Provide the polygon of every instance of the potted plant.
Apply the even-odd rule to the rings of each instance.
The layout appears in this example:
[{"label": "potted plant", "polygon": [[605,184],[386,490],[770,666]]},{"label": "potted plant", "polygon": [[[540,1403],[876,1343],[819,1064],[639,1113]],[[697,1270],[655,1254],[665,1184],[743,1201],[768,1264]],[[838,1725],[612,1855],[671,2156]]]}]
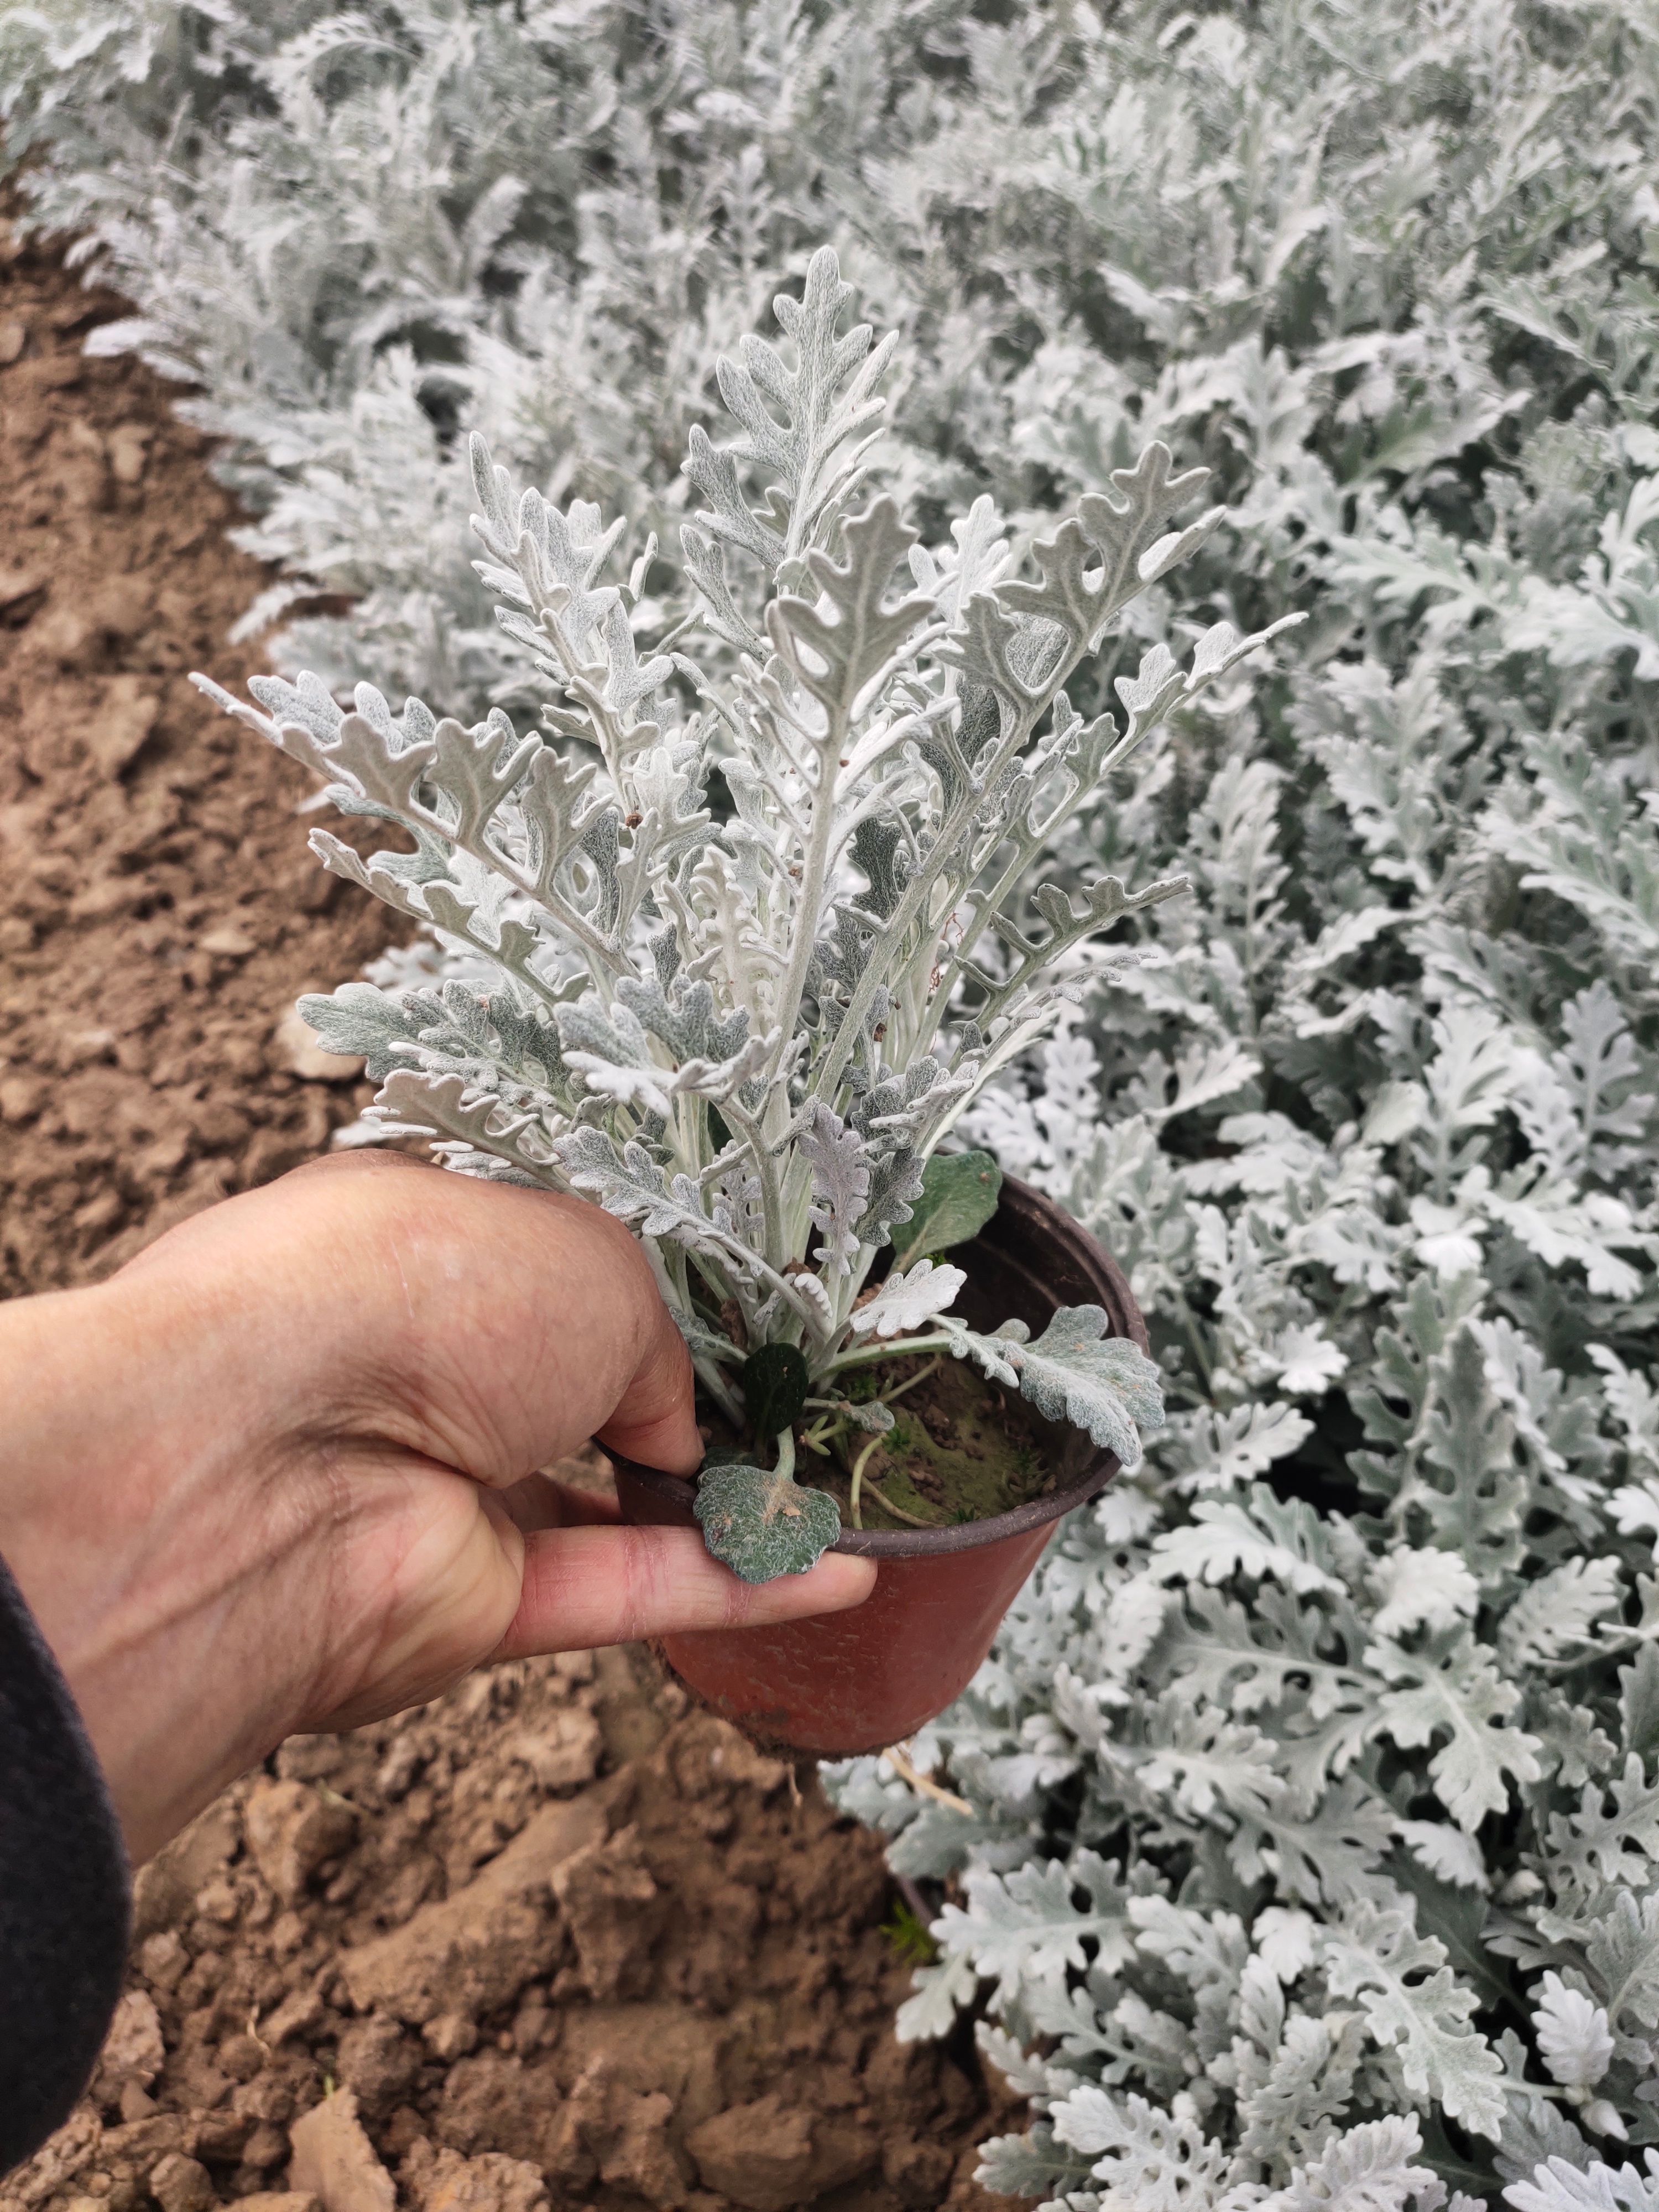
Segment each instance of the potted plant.
[{"label": "potted plant", "polygon": [[1065,688],[1127,600],[1196,545],[1219,514],[1171,528],[1205,473],[1175,477],[1160,444],[1031,549],[1035,578],[1019,576],[990,501],[977,500],[945,547],[923,548],[890,496],[862,501],[891,341],[837,328],[850,290],[826,249],[776,309],[790,354],[748,336],[719,372],[740,436],[720,448],[694,429],[684,472],[707,503],[682,538],[697,606],[670,622],[646,598],[654,542],[620,583],[602,580],[623,525],[514,489],[475,438],[481,577],[501,598],[500,623],[553,694],[537,733],[521,734],[501,708],[471,728],[361,686],[346,712],[315,677],[254,681],[262,714],[198,678],[228,710],[323,777],[337,807],[403,830],[414,848],[361,856],[325,830],[311,837],[322,862],[483,959],[495,984],[387,993],[359,981],[301,1006],[328,1049],[367,1055],[385,1128],[423,1133],[452,1168],[581,1193],[634,1225],[695,1360],[710,1450],[697,1483],[620,1466],[623,1510],[638,1521],[696,1520],[715,1555],[750,1581],[805,1570],[832,1543],[883,1560],[874,1597],[839,1620],[672,1642],[668,1656],[689,1683],[750,1727],[821,1753],[890,1744],[942,1708],[969,1678],[1058,1515],[1093,1493],[1163,1419],[1158,1380],[1129,1291],[1100,1248],[1036,1193],[1004,1185],[987,1155],[948,1149],[952,1124],[1097,967],[1101,933],[1184,884],[1100,878],[1076,896],[1043,879],[1043,852],[1164,716],[1265,641],[1218,624],[1182,669],[1161,643],[1117,687],[1126,714],[1082,717]]}]

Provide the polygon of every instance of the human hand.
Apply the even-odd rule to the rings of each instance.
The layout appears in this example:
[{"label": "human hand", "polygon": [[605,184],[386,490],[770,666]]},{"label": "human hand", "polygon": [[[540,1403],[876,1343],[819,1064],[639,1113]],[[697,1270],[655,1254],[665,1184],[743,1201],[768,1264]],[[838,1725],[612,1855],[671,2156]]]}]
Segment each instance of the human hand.
[{"label": "human hand", "polygon": [[533,1474],[595,1435],[621,1454],[688,1474],[701,1459],[689,1358],[636,1243],[618,1223],[587,1202],[444,1173],[394,1155],[355,1153],[318,1162],[172,1230],[102,1285],[0,1305],[0,1547],[69,1680],[109,1781],[135,1862],[148,1856],[222,1787],[293,1732],[351,1728],[433,1697],[481,1662],[707,1627],[772,1622],[860,1604],[874,1582],[870,1562],[830,1553],[807,1575],[750,1587],[709,1558],[695,1531],[599,1525]]}]

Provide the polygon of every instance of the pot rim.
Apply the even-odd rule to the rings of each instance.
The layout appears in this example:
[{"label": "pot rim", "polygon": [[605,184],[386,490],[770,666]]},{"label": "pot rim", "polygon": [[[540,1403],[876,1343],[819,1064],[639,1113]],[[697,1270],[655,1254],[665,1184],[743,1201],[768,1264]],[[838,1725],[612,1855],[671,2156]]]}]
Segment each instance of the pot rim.
[{"label": "pot rim", "polygon": [[[884,1560],[939,1557],[975,1550],[1024,1534],[1060,1517],[1097,1496],[1121,1468],[1117,1455],[1102,1450],[1070,1484],[992,1518],[922,1530],[871,1531],[844,1528],[830,1550],[842,1554]],[[1002,1186],[1005,1200],[1021,1210],[1045,1217],[1044,1224],[1059,1244],[1085,1248],[1087,1272],[1105,1275],[1121,1316],[1129,1321],[1128,1329],[1116,1331],[1148,1351],[1146,1327],[1121,1271],[1099,1242],[1043,1194],[1018,1178],[1005,1174]],[[689,1505],[696,1478],[677,1476],[611,1454],[613,1463],[665,1504]]]}]

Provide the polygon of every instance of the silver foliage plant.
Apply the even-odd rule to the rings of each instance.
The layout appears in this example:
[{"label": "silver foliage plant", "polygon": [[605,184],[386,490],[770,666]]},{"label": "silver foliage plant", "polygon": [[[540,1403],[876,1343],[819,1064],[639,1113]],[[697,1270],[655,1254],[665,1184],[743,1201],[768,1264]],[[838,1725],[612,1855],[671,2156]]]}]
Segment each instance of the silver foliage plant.
[{"label": "silver foliage plant", "polygon": [[[1515,223],[1561,222],[1559,259],[1487,276],[1465,387],[1485,392],[1483,433],[1431,411],[1419,427],[1460,454],[1373,483],[1346,468],[1364,394],[1322,363],[1241,349],[1170,367],[1251,443],[1245,556],[1267,608],[1295,577],[1325,601],[1282,698],[1234,714],[1097,836],[1160,852],[1178,834],[1194,896],[1138,921],[1146,951],[970,1129],[1091,1224],[1130,1269],[1164,1369],[1170,1415],[1139,1476],[1073,1524],[1017,1606],[990,1665],[904,1762],[856,1761],[833,1782],[840,1803],[891,1832],[897,1869],[955,1883],[903,2031],[928,2035],[979,2006],[984,2047],[1032,2097],[1037,2124],[987,2148],[990,2185],[1059,2206],[1452,2207],[1503,2197],[1520,2212],[1659,2205],[1659,1401],[1654,1392],[1659,869],[1654,337],[1648,200],[1601,140],[1595,190],[1564,155],[1540,204],[1518,180],[1471,177],[1446,211],[1493,258]],[[1469,20],[1437,57],[1472,103],[1495,61]],[[1544,73],[1510,112],[1519,137],[1576,79]],[[1142,311],[1173,325],[1194,304],[1150,278]],[[1305,216],[1329,238],[1342,210],[1315,193]]]},{"label": "silver foliage plant", "polygon": [[[1607,618],[1614,580],[1655,573],[1638,519],[1654,512],[1656,444],[1589,400],[1566,429],[1545,420],[1527,438],[1476,542],[1460,544],[1400,501],[1373,542],[1334,546],[1365,647],[1299,670],[1285,709],[1299,748],[1285,763],[1237,750],[1206,775],[1185,817],[1193,898],[1142,919],[1164,956],[1113,978],[1099,1017],[1050,1041],[1021,1086],[981,1103],[971,1131],[1076,1211],[1122,1258],[1149,1315],[1170,1413],[1139,1476],[1073,1522],[1018,1604],[991,1663],[905,1763],[853,1762],[832,1783],[840,1803],[891,1832],[899,1871],[958,1881],[903,2031],[940,2033],[960,2007],[986,2005],[985,2047],[1033,2097],[1039,2124],[988,2149],[992,2185],[1059,2204],[1434,2205],[1502,2194],[1522,2212],[1658,2204],[1659,2142],[1659,1407],[1653,1386],[1658,851],[1651,612]],[[1546,532],[1578,549],[1551,574],[1537,560]]]},{"label": "silver foliage plant", "polygon": [[94,229],[140,317],[111,333],[192,374],[266,556],[358,599],[349,619],[303,622],[284,659],[487,708],[521,677],[456,550],[471,494],[458,418],[531,479],[625,509],[678,564],[678,458],[720,344],[825,235],[911,360],[880,456],[920,514],[959,514],[988,491],[1017,531],[1094,491],[1155,436],[1212,469],[1231,518],[1128,609],[1125,653],[1311,607],[1285,681],[1200,700],[1140,784],[1077,821],[1051,871],[1183,867],[1194,893],[1124,923],[1154,956],[1074,1019],[972,1130],[1073,1206],[1126,1261],[1151,1321],[1171,1413],[1135,1483],[1068,1526],[969,1697],[894,1769],[860,1764],[837,1784],[910,1874],[957,1883],[907,2033],[937,2032],[970,2003],[1037,2111],[1034,2131],[989,2151],[994,2183],[1073,2210],[1238,2205],[1430,2212],[1458,2198],[1654,2212],[1659,1905],[1652,1692],[1659,1431],[1655,1412],[1656,778],[1655,40],[1644,7],[1473,0],[1367,11],[1314,0],[1194,13],[1176,0],[1063,7],[648,5],[183,9],[167,0],[40,0],[0,15],[0,94],[54,219]]},{"label": "silver foliage plant", "polygon": [[[583,1194],[635,1227],[710,1397],[763,1453],[705,1480],[696,1505],[710,1548],[751,1580],[807,1568],[840,1530],[834,1501],[795,1483],[795,1419],[805,1408],[852,1426],[891,1425],[886,1407],[844,1396],[849,1370],[926,1351],[966,1358],[1133,1465],[1162,1414],[1156,1368],[1091,1305],[1060,1309],[1039,1337],[1015,1319],[986,1334],[952,1312],[965,1271],[934,1260],[925,1220],[906,1240],[909,1261],[865,1291],[896,1230],[939,1205],[927,1164],[960,1117],[1054,1019],[1070,988],[1099,967],[1091,940],[1185,887],[1095,875],[1074,890],[1031,878],[1058,832],[1149,735],[1267,641],[1215,624],[1182,667],[1159,645],[1118,685],[1123,714],[1079,715],[1064,688],[1130,599],[1202,542],[1219,514],[1172,528],[1206,474],[1174,475],[1159,444],[1031,548],[1035,579],[1020,577],[990,501],[978,501],[941,548],[924,549],[885,494],[858,507],[890,341],[838,327],[850,290],[826,248],[776,307],[788,352],[750,336],[719,377],[738,437],[720,447],[694,427],[685,467],[708,501],[683,538],[699,602],[642,659],[633,625],[656,548],[643,548],[623,583],[602,581],[623,529],[588,505],[520,494],[474,440],[482,577],[501,600],[501,629],[552,692],[538,732],[520,733],[501,708],[471,726],[361,685],[346,712],[316,676],[254,680],[262,714],[198,678],[232,714],[319,775],[342,811],[398,826],[415,847],[368,858],[326,830],[311,839],[325,866],[463,945],[495,972],[493,988],[388,991],[365,981],[301,1004],[331,1050],[368,1055],[383,1127],[429,1135],[452,1168]],[[795,1352],[805,1402],[780,1412],[763,1346]],[[718,818],[707,802],[716,774],[732,802]]]}]

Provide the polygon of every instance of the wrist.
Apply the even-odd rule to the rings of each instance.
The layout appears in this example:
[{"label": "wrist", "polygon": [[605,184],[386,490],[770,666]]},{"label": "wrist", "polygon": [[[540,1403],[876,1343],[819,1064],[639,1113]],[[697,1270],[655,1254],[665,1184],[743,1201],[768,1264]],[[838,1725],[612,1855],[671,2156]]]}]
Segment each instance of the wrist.
[{"label": "wrist", "polygon": [[295,1619],[302,1639],[309,1529],[303,1474],[282,1501],[288,1541],[273,1544],[258,1474],[267,1453],[257,1434],[225,1435],[237,1423],[211,1359],[197,1356],[212,1328],[164,1267],[0,1309],[0,1382],[10,1403],[0,1452],[0,1548],[63,1671],[108,1780],[135,1863],[144,1859],[231,1778],[281,1741],[303,1707],[307,1685],[295,1663],[304,1642],[259,1633],[255,1623]]}]

